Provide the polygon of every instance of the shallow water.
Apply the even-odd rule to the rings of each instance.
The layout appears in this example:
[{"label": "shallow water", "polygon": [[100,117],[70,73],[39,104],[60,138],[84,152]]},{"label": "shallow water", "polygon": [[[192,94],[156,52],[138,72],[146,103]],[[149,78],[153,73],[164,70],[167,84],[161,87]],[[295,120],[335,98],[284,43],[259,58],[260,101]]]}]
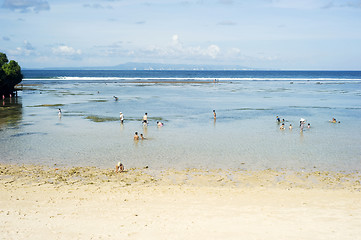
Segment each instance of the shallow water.
[{"label": "shallow water", "polygon": [[[0,160],[5,163],[36,163],[50,165],[88,165],[102,167],[112,167],[120,160],[126,167],[181,168],[265,169],[270,168],[334,170],[341,171],[361,170],[361,80],[302,80],[288,81],[237,80],[232,78],[221,80],[217,83],[207,82],[200,83],[188,76],[188,82],[157,83],[142,81],[107,80],[94,78],[90,81],[78,80],[49,81],[45,80],[24,80],[23,84],[32,84],[19,92],[19,97],[11,102],[7,99],[2,103],[0,129]],[[299,120],[302,116],[312,127],[300,133]],[[277,115],[285,119],[286,130],[280,130],[276,120]],[[147,140],[133,142],[134,131],[144,134]],[[147,111],[150,122],[146,128],[142,126],[141,119]],[[124,113],[125,121],[122,126],[119,121],[119,111]],[[342,122],[334,125],[328,121],[333,117]],[[160,128],[156,126],[156,121],[164,121],[164,126]],[[213,119],[212,109],[216,109],[217,121]],[[58,118],[58,108],[62,109],[62,117]],[[293,130],[288,129],[289,123],[294,126]],[[113,96],[118,96],[118,101],[114,100]]]}]

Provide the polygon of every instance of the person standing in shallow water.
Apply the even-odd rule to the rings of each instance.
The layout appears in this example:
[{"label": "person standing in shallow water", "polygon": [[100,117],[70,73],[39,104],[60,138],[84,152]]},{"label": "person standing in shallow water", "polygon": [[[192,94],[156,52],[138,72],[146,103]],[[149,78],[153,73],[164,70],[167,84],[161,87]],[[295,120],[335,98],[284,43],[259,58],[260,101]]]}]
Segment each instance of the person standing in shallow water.
[{"label": "person standing in shallow water", "polygon": [[214,119],[216,119],[216,113],[214,109],[213,112]]},{"label": "person standing in shallow water", "polygon": [[120,118],[121,124],[123,124],[124,118],[124,116],[122,112],[120,112]]},{"label": "person standing in shallow water", "polygon": [[145,115],[143,117],[143,124],[148,124],[147,115],[147,113],[145,113]]},{"label": "person standing in shallow water", "polygon": [[304,126],[304,122],[302,120],[300,123],[300,131],[303,132]]}]

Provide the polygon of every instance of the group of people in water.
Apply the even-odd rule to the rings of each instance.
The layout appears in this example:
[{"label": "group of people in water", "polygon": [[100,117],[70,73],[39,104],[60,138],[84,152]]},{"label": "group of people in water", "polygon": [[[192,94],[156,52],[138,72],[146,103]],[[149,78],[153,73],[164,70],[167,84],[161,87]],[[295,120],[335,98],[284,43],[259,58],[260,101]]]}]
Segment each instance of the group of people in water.
[{"label": "group of people in water", "polygon": [[[9,96],[8,97],[11,99],[13,96],[13,94],[11,93],[7,95]],[[6,98],[5,94],[2,95],[2,100],[5,100]],[[17,97],[17,91],[15,91],[15,97]]]},{"label": "group of people in water", "polygon": [[[143,126],[147,126],[148,124],[148,115],[146,112],[142,119]],[[121,111],[120,114],[120,121],[122,125],[124,122],[124,115]],[[165,124],[161,123],[163,122],[157,121],[157,126],[159,127],[161,127]]]},{"label": "group of people in water", "polygon": [[137,141],[141,139],[142,140],[146,140],[146,139],[142,133],[141,132],[140,136],[138,136],[138,132],[135,132],[135,134],[133,138],[136,142]]},{"label": "group of people in water", "polygon": [[[280,126],[280,130],[284,130],[286,128],[285,125],[285,121],[286,123],[285,119],[280,120],[279,116],[276,116],[276,120],[278,124],[281,124]],[[300,126],[300,130],[302,133],[305,127],[306,121],[306,120],[302,118],[300,120],[299,128]],[[333,119],[329,121],[332,123],[340,123],[340,121],[338,121],[334,118],[331,118]],[[289,127],[290,130],[294,129],[293,128],[292,124],[290,124]],[[307,125],[307,128],[311,128],[311,126],[309,122]],[[282,121],[282,124],[281,123]]]},{"label": "group of people in water", "polygon": [[[134,141],[142,140],[146,140],[146,139],[142,133],[141,133],[139,137],[138,132],[135,132],[134,137],[133,136]],[[143,127],[147,127],[148,125],[148,113],[145,113],[142,119],[142,121]],[[157,126],[160,127],[164,126],[163,122],[157,121]],[[122,113],[121,114],[121,118],[120,116],[121,123],[123,123],[124,117]]]},{"label": "group of people in water", "polygon": [[[139,136],[138,133],[139,132],[135,132],[133,139],[137,142],[137,141],[141,140],[145,140],[148,138],[145,138],[142,132]],[[120,162],[119,161],[115,168],[115,172],[119,173],[124,171],[124,165]],[[148,126],[148,113],[145,113],[142,119],[143,128]],[[124,115],[121,111],[120,114],[120,121],[122,125],[124,122]],[[161,123],[163,122],[157,121],[157,126],[159,127],[161,127],[165,124]]]},{"label": "group of people in water", "polygon": [[[5,106],[6,105],[5,101],[6,97],[5,95],[2,95],[2,105]],[[13,95],[11,93],[7,96],[9,97],[9,102],[12,103],[12,99]],[[17,92],[15,92],[15,98],[17,96]]]},{"label": "group of people in water", "polygon": [[[301,118],[300,121],[299,128],[302,133],[305,127],[310,128],[311,128],[311,124],[309,123],[308,122],[306,126],[306,119]],[[276,118],[277,123],[280,124],[280,129],[282,130],[286,129],[285,122],[288,122],[284,119],[281,119],[278,115]],[[124,165],[120,162],[119,161],[115,168],[115,172],[119,173],[124,171]],[[135,132],[134,137],[133,136],[134,141],[145,140],[147,140],[146,139],[142,133],[141,133],[139,137],[138,132]],[[143,126],[146,127],[148,124],[148,113],[145,113],[142,119]],[[123,125],[124,120],[124,116],[122,112],[120,112],[120,120]],[[334,118],[331,118],[333,119],[329,121],[332,123],[340,123],[340,121],[338,121]],[[162,122],[157,121],[157,126],[159,127],[164,126]],[[217,111],[213,110],[213,117],[215,121],[216,119],[216,112]],[[293,128],[292,124],[289,124],[289,129],[292,130]]]}]

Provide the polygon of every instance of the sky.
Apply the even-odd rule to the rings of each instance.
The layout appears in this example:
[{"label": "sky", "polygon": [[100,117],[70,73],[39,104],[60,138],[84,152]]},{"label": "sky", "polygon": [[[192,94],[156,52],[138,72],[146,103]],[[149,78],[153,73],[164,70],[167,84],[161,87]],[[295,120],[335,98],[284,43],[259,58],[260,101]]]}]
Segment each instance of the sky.
[{"label": "sky", "polygon": [[314,70],[361,70],[361,0],[141,0],[0,0],[0,52],[6,53],[9,59],[17,61],[22,68],[80,67],[113,66],[130,62],[147,63],[214,65],[237,65],[253,69]]}]

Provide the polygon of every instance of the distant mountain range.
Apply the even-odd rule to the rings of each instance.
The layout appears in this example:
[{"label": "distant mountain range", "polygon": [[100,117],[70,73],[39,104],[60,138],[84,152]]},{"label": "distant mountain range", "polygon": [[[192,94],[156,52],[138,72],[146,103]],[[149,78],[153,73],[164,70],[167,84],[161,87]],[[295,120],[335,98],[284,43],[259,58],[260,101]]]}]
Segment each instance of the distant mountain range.
[{"label": "distant mountain range", "polygon": [[109,66],[87,67],[62,67],[42,68],[42,70],[98,70],[255,70],[250,68],[242,66],[236,65],[212,65],[190,64],[173,64],[151,63],[138,63],[131,62],[127,63],[121,64],[114,66]]}]

